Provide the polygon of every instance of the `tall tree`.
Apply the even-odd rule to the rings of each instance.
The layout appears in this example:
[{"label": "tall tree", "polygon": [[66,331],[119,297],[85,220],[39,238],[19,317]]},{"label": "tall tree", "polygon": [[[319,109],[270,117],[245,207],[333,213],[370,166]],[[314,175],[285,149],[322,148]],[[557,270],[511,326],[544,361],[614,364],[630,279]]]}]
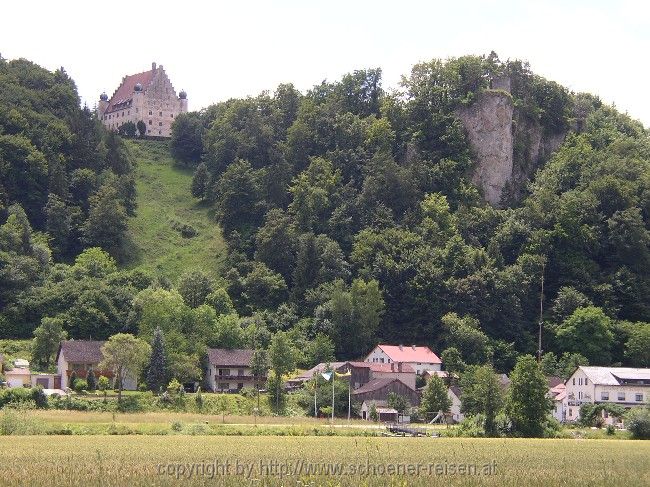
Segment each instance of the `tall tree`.
[{"label": "tall tree", "polygon": [[543,433],[544,424],[552,407],[551,401],[548,397],[548,387],[547,380],[541,371],[534,357],[530,355],[524,355],[519,357],[510,377],[511,381],[506,400],[506,413],[511,420],[514,431],[526,437],[540,437]]},{"label": "tall tree", "polygon": [[163,333],[159,326],[154,332],[153,339],[151,345],[151,353],[148,364],[146,368],[146,382],[149,389],[155,393],[157,393],[163,389],[168,382],[168,376],[167,361]]},{"label": "tall tree", "polygon": [[497,415],[502,408],[504,403],[503,392],[494,369],[489,365],[481,366],[470,366],[463,374],[460,382],[461,392],[462,411],[467,415],[482,414],[485,416],[484,428],[487,436],[494,436],[497,434],[495,421]]},{"label": "tall tree", "polygon": [[90,209],[88,218],[83,227],[84,240],[86,244],[103,248],[113,255],[118,254],[121,249],[123,240],[127,229],[127,217],[125,209],[118,199],[117,192],[111,185],[104,185],[94,195],[90,197]]},{"label": "tall tree", "polygon": [[66,339],[67,334],[64,328],[64,321],[60,318],[44,317],[41,321],[41,325],[34,330],[34,337],[32,345],[32,360],[37,364],[45,369],[48,369],[58,349],[60,342]]},{"label": "tall tree", "polygon": [[434,415],[441,411],[445,414],[450,410],[452,403],[447,393],[447,388],[442,379],[436,375],[433,375],[428,381],[422,394],[422,398],[420,406],[421,413],[426,419],[430,419]]},{"label": "tall tree", "polygon": [[294,370],[296,363],[296,352],[288,336],[285,332],[277,332],[273,337],[269,349],[269,360],[275,376],[276,394],[276,407],[279,407],[282,381],[282,376]]},{"label": "tall tree", "polygon": [[118,391],[118,402],[121,403],[124,383],[127,379],[137,380],[151,352],[151,347],[144,341],[129,334],[118,333],[110,337],[106,343],[101,348],[103,359],[99,366],[101,369],[113,371]]},{"label": "tall tree", "polygon": [[193,271],[187,271],[180,277],[177,288],[184,300],[186,304],[192,308],[196,308],[205,303],[207,296],[213,291],[213,285],[211,280],[207,274],[199,270],[195,270]]}]

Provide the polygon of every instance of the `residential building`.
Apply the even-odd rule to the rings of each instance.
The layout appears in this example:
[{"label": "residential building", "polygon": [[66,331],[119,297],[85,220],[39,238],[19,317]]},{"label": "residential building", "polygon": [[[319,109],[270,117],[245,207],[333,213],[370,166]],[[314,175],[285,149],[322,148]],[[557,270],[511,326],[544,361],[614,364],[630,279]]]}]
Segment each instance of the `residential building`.
[{"label": "residential building", "polygon": [[255,387],[256,379],[259,386],[266,381],[266,376],[255,378],[252,373],[251,362],[254,351],[251,349],[208,349],[208,374],[207,378],[210,388],[215,392],[236,392],[240,390],[244,387]]},{"label": "residential building", "polygon": [[140,121],[144,122],[147,136],[156,137],[170,137],[172,124],[177,116],[188,111],[187,95],[183,90],[177,96],[174,88],[162,65],[158,66],[153,62],[151,70],[125,77],[110,99],[105,93],[101,94],[98,106],[98,117],[107,129],[117,131],[124,123],[131,122],[136,124]]},{"label": "residential building", "polygon": [[[103,370],[99,368],[99,363],[104,359],[101,349],[106,341],[80,340],[69,340],[61,342],[56,358],[57,368],[57,372],[60,377],[60,388],[64,390],[70,386],[70,378],[73,372],[78,379],[85,379],[91,367],[94,373],[98,377],[102,375],[112,380],[114,376],[113,370]],[[137,377],[128,377],[122,385],[124,390],[136,390],[137,386]]]},{"label": "residential building", "polygon": [[18,387],[31,387],[31,373],[29,367],[29,363],[26,361],[15,360],[13,368],[4,372],[6,383],[7,381],[7,387],[13,388]]},{"label": "residential building", "polygon": [[[579,366],[565,383],[566,388],[565,409],[565,420],[569,422],[578,421],[581,405],[587,403],[612,403],[628,408],[647,405],[649,400],[650,388],[650,369],[618,367]],[[612,422],[611,418],[604,418],[608,424]]]},{"label": "residential building", "polygon": [[451,401],[451,406],[449,411],[453,422],[459,422],[463,420],[465,416],[461,411],[461,389],[457,386],[450,386],[447,391],[447,395]]},{"label": "residential building", "polygon": [[409,346],[399,345],[391,345],[379,344],[366,357],[365,362],[376,363],[397,363],[406,364],[410,366],[415,370],[416,374],[421,374],[426,371],[440,371],[442,367],[442,363],[439,357],[426,346],[419,346],[413,345]]},{"label": "residential building", "polygon": [[420,396],[418,392],[397,378],[380,378],[372,380],[358,388],[352,391],[352,401],[358,403],[371,400],[387,400],[390,393],[394,393],[406,398],[412,406],[417,406],[420,402]]}]

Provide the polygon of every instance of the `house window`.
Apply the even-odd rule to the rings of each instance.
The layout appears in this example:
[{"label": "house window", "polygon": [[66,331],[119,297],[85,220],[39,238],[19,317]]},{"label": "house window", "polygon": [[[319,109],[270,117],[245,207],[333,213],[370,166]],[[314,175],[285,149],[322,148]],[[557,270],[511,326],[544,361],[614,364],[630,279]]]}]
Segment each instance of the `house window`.
[{"label": "house window", "polygon": [[609,399],[609,392],[601,392],[601,400],[604,400],[608,401]]},{"label": "house window", "polygon": [[617,399],[618,397],[618,401],[625,401],[625,392],[618,392]]},{"label": "house window", "polygon": [[229,376],[230,374],[230,369],[219,369],[219,376]]},{"label": "house window", "polygon": [[642,393],[639,393],[635,394],[635,400],[638,402],[642,402],[643,400],[643,395]]},{"label": "house window", "polygon": [[229,389],[229,383],[228,383],[223,382],[218,384],[218,389],[222,391],[225,391]]},{"label": "house window", "polygon": [[574,377],[572,380],[573,385],[576,385],[576,382]]},{"label": "house window", "polygon": [[588,385],[588,378],[585,378],[584,381],[584,385]]},{"label": "house window", "polygon": [[237,386],[237,387],[240,391],[244,386],[244,384],[242,383],[238,383]]},{"label": "house window", "polygon": [[244,369],[238,369],[238,376],[242,376],[246,375],[244,373]]},{"label": "house window", "polygon": [[578,399],[582,399],[582,392],[578,392]]},{"label": "house window", "polygon": [[381,363],[384,363],[384,358],[379,359],[381,360]]}]

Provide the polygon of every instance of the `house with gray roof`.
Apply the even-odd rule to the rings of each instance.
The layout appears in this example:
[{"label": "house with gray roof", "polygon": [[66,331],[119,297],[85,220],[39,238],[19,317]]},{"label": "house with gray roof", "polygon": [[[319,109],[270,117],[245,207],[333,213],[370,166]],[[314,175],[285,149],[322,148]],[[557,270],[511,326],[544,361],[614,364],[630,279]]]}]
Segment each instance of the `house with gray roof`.
[{"label": "house with gray roof", "polygon": [[236,392],[240,390],[244,387],[258,387],[266,381],[266,376],[254,377],[251,368],[251,362],[254,351],[251,349],[220,349],[214,348],[208,350],[208,360],[207,381],[213,392]]},{"label": "house with gray roof", "polygon": [[[608,403],[617,404],[627,409],[647,405],[649,401],[650,389],[650,369],[644,368],[579,366],[565,383],[566,387],[565,408],[566,421],[573,422],[579,419],[581,405],[587,403]],[[612,418],[604,417],[606,423],[612,423]]]}]

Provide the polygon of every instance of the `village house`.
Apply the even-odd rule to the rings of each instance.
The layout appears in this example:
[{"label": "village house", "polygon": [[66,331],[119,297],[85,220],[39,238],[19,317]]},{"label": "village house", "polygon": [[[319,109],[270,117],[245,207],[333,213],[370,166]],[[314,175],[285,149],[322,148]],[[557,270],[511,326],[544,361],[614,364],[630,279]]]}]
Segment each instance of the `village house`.
[{"label": "village house", "polygon": [[440,371],[442,367],[442,363],[439,357],[426,346],[419,346],[413,345],[409,346],[399,345],[385,345],[379,344],[366,357],[365,362],[386,364],[397,363],[404,365],[408,365],[414,369],[415,373],[419,375],[426,371]]},{"label": "village house", "polygon": [[99,119],[107,129],[116,131],[127,122],[131,122],[136,125],[140,121],[144,122],[147,136],[156,137],[170,137],[172,124],[177,116],[188,111],[187,95],[183,90],[177,96],[174,88],[162,65],[158,66],[153,62],[151,70],[125,77],[110,99],[105,93],[101,94],[97,109]]},{"label": "village house", "polygon": [[420,402],[420,394],[414,389],[397,378],[377,378],[352,391],[352,402],[363,404],[364,401],[377,400],[387,400],[390,393],[394,393],[407,399],[412,406],[417,406]]},{"label": "village house", "polygon": [[414,390],[416,387],[416,375],[414,369],[408,365],[399,363],[394,363],[388,364],[353,361],[342,362],[321,363],[297,376],[287,381],[287,386],[290,390],[301,386],[315,376],[324,372],[329,368],[339,373],[345,373],[349,371],[351,373],[350,382],[352,389],[357,389],[367,383],[374,379],[383,378],[398,378]]},{"label": "village house", "polygon": [[451,401],[451,406],[449,411],[452,421],[457,423],[463,420],[465,416],[461,411],[462,402],[461,401],[461,389],[457,386],[450,386],[447,391],[447,395]]},{"label": "village house", "polygon": [[[565,383],[566,389],[566,396],[564,400],[564,417],[566,422],[576,422],[579,418],[581,405],[587,403],[606,403],[617,404],[627,409],[634,407],[648,405],[650,390],[650,369],[618,367],[579,366]],[[611,425],[612,419],[605,416],[605,422]]]},{"label": "village house", "polygon": [[28,361],[23,359],[16,359],[12,368],[4,372],[7,387],[13,388],[18,387],[31,387],[31,373]]},{"label": "village house", "polygon": [[[70,387],[70,378],[73,372],[78,379],[85,379],[88,373],[89,369],[93,369],[94,374],[98,377],[102,375],[110,379],[114,377],[113,371],[109,370],[100,370],[99,365],[104,358],[100,348],[104,345],[105,341],[82,340],[69,340],[61,342],[56,356],[57,372],[60,378],[60,386],[55,388],[65,389]],[[137,386],[137,378],[133,377],[127,377],[123,384],[123,390],[136,390]]]},{"label": "village house", "polygon": [[208,349],[208,374],[207,379],[210,389],[215,392],[236,392],[240,390],[244,387],[254,387],[257,379],[258,386],[266,381],[266,376],[254,378],[251,367],[251,361],[254,351],[250,349]]}]

